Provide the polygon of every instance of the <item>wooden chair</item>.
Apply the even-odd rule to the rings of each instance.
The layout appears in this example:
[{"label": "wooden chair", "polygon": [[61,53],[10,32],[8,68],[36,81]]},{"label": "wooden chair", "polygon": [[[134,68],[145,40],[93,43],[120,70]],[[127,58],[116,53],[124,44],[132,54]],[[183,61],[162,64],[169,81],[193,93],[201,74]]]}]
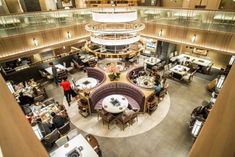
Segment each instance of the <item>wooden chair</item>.
[{"label": "wooden chair", "polygon": [[90,115],[89,109],[89,105],[87,99],[81,98],[78,102],[78,106],[79,112],[82,116],[86,118],[87,117]]},{"label": "wooden chair", "polygon": [[124,114],[121,115],[123,116],[120,116],[117,120],[118,123],[122,125],[122,128],[124,131],[125,127],[126,127],[130,125],[131,118],[132,114],[128,115]]},{"label": "wooden chair", "polygon": [[108,128],[109,130],[109,125],[115,120],[115,116],[114,116],[110,113],[102,111],[101,110],[98,114],[102,119],[103,124],[106,123],[108,124]]},{"label": "wooden chair", "polygon": [[139,112],[136,112],[132,114],[130,119],[129,124],[132,125],[135,121],[135,119],[138,123],[138,116]]},{"label": "wooden chair", "polygon": [[152,115],[151,114],[158,108],[158,100],[155,95],[155,93],[154,93],[150,95],[146,103],[147,107],[146,105],[147,109],[148,114]]},{"label": "wooden chair", "polygon": [[102,152],[100,148],[99,144],[97,140],[93,135],[89,134],[85,136],[85,138],[87,141],[95,151],[98,155],[100,157],[102,156]]}]

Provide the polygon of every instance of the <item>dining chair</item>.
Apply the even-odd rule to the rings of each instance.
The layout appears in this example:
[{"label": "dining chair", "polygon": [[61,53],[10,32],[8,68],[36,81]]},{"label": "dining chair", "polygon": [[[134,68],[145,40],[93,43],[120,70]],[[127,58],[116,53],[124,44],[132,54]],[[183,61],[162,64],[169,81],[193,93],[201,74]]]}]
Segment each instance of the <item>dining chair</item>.
[{"label": "dining chair", "polygon": [[63,135],[65,135],[68,131],[69,133],[70,127],[70,122],[66,122],[68,123],[65,123],[62,127],[58,128],[60,134]]},{"label": "dining chair", "polygon": [[70,132],[68,132],[67,136],[69,140],[70,140],[79,134],[79,131],[76,129],[71,130]]},{"label": "dining chair", "polygon": [[100,157],[102,156],[102,152],[100,148],[100,146],[97,140],[93,135],[89,134],[85,136],[85,138],[87,141],[95,151],[98,155]]},{"label": "dining chair", "polygon": [[122,130],[126,129],[124,128],[130,125],[130,122],[132,114],[126,115],[128,114],[123,114],[117,119],[117,123],[121,124],[122,126]]},{"label": "dining chair", "polygon": [[61,137],[57,140],[55,142],[57,146],[58,147],[62,146],[66,143],[68,142],[68,137],[67,136],[63,136]]},{"label": "dining chair", "polygon": [[158,102],[156,98],[155,93],[154,93],[152,94],[151,94],[147,100],[146,104],[147,108],[148,115],[149,113],[151,115],[158,107]]},{"label": "dining chair", "polygon": [[113,121],[114,121],[115,117],[114,115],[110,113],[105,113],[107,114],[101,114],[100,116],[102,119],[103,126],[105,122],[106,123],[108,124],[108,130],[110,125]]}]

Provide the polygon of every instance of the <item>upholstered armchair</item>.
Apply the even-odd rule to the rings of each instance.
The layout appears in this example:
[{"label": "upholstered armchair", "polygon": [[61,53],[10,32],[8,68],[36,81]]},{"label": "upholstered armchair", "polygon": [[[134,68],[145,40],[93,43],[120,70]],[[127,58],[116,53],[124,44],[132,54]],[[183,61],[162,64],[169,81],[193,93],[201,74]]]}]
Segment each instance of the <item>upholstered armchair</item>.
[{"label": "upholstered armchair", "polygon": [[56,128],[54,131],[53,131],[49,134],[44,137],[41,141],[43,145],[47,148],[51,148],[54,144],[56,140],[57,141],[60,137],[60,134]]},{"label": "upholstered armchair", "polygon": [[61,127],[58,129],[60,134],[63,135],[64,135],[70,131],[70,122],[65,123],[62,127]]}]

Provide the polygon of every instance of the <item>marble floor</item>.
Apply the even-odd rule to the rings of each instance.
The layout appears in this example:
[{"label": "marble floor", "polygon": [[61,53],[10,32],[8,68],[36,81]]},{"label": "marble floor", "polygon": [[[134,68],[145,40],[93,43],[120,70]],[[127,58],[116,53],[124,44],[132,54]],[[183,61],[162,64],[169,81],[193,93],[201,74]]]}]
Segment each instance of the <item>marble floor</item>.
[{"label": "marble floor", "polygon": [[[187,157],[193,143],[193,139],[188,128],[188,124],[192,110],[197,106],[201,105],[203,100],[209,100],[210,94],[206,89],[206,86],[210,80],[202,78],[196,76],[193,80],[190,85],[185,85],[181,83],[172,80],[168,80],[169,86],[169,90],[170,99],[171,103],[169,111],[165,118],[157,125],[151,129],[143,133],[133,136],[129,137],[125,137],[113,138],[96,136],[99,142],[101,148],[103,152],[104,157],[168,157]],[[55,98],[58,102],[63,102],[62,90],[56,86],[50,83],[47,88],[48,95]],[[85,76],[85,74],[81,72],[73,74],[71,77],[78,79]],[[83,135],[88,134],[81,130],[80,131]]]},{"label": "marble floor", "polygon": [[[109,137],[114,138],[127,137],[137,135],[145,132],[155,127],[166,117],[168,112],[170,108],[170,98],[169,94],[167,95],[166,95],[164,99],[159,103],[158,108],[155,112],[150,115],[146,113],[144,114],[139,114],[138,117],[132,125],[128,127],[128,125],[123,131],[121,125],[114,124],[116,123],[111,124],[109,130],[106,124],[103,125],[101,119],[98,120],[97,114],[91,114],[93,115],[86,118],[85,118],[78,114],[78,108],[75,101],[69,108],[68,106],[67,111],[70,118],[72,124],[73,124],[78,128],[83,131],[87,133],[102,137]],[[64,98],[64,103],[65,105],[66,101]]]}]

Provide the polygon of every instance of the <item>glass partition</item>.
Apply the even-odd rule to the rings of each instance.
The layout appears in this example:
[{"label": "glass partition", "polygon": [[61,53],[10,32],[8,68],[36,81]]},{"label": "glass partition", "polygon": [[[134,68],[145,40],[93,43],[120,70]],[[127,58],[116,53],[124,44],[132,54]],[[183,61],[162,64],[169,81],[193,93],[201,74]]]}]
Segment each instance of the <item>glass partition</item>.
[{"label": "glass partition", "polygon": [[[134,7],[138,12],[138,17],[140,21],[145,22],[152,22],[157,24],[168,25],[172,25],[206,30],[217,31],[230,32],[235,33],[235,12],[229,12],[209,10],[201,10],[179,9],[171,9],[152,7]],[[91,12],[95,8],[88,8],[86,9],[79,9],[65,10],[44,12],[40,12],[0,16],[0,37],[5,37],[13,35],[28,33],[38,31],[44,30],[52,28],[58,28],[76,24],[87,23],[91,21]]]}]

